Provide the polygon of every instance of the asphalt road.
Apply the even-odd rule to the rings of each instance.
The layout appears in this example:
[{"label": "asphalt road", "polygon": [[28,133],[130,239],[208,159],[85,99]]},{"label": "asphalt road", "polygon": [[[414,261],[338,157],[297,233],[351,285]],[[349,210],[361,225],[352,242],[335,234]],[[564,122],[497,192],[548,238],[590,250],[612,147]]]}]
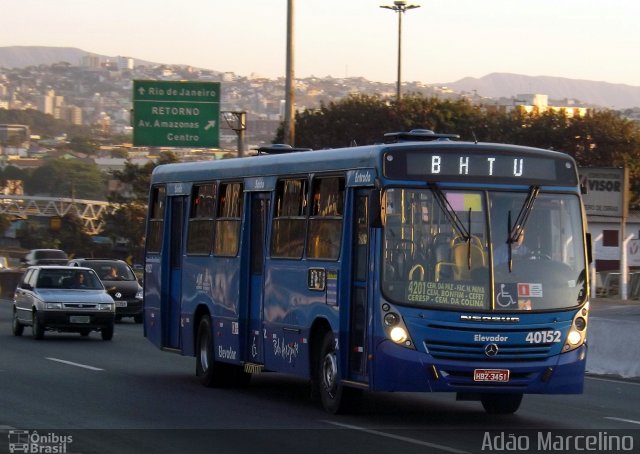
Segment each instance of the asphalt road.
[{"label": "asphalt road", "polygon": [[205,389],[195,378],[195,359],[158,351],[142,336],[142,326],[127,321],[117,324],[113,341],[102,341],[97,332],[84,339],[78,334],[47,333],[43,341],[32,340],[30,327],[18,338],[11,334],[9,301],[0,301],[0,433],[0,452],[7,452],[20,431],[27,431],[39,447],[58,447],[60,452],[107,453],[189,453],[193,452],[230,453],[258,452],[267,453],[432,453],[510,452],[500,448],[500,441],[514,440],[531,452],[552,440],[565,444],[553,452],[578,452],[579,447],[571,444],[568,434],[599,436],[602,444],[615,438],[632,443],[632,450],[600,450],[596,452],[640,452],[640,382],[588,376],[584,395],[570,396],[526,396],[518,413],[511,416],[487,416],[478,402],[456,402],[454,395],[396,394],[365,394],[360,407],[351,415],[335,416],[325,413],[318,403],[310,400],[308,382],[279,374],[263,374],[253,377],[250,387],[239,389]]}]

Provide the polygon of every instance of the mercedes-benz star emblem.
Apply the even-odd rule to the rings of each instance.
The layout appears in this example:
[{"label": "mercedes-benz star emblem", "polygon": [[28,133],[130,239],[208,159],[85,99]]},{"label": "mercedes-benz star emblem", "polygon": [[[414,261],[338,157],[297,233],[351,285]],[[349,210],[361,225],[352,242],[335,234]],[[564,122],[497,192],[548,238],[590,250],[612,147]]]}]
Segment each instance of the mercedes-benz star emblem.
[{"label": "mercedes-benz star emblem", "polygon": [[497,345],[495,343],[491,343],[486,345],[484,350],[486,355],[490,357],[493,357],[497,355],[499,349]]}]

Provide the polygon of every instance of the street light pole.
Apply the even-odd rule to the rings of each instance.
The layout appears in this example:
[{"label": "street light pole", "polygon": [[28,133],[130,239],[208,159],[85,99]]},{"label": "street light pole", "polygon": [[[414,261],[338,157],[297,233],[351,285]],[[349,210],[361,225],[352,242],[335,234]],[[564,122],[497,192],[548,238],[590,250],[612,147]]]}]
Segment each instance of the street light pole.
[{"label": "street light pole", "polygon": [[284,131],[284,143],[294,146],[295,142],[295,91],[294,48],[294,0],[288,0],[287,15],[286,55],[286,70],[285,93]]},{"label": "street light pole", "polygon": [[398,51],[397,74],[397,83],[396,98],[399,105],[401,98],[401,83],[402,79],[401,74],[401,66],[402,58],[401,60],[402,48],[402,15],[408,10],[418,8],[421,6],[412,4],[407,5],[405,0],[396,0],[393,5],[380,5],[381,8],[389,9],[397,13],[398,13]]}]

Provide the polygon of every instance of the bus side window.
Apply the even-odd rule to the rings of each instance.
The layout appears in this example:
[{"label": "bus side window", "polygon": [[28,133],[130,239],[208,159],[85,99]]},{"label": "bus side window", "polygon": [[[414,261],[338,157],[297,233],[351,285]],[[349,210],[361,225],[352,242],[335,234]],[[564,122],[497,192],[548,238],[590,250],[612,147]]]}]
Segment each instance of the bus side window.
[{"label": "bus side window", "polygon": [[152,188],[151,203],[149,216],[148,235],[146,244],[147,252],[154,253],[159,253],[161,250],[164,227],[164,212],[166,200],[166,190],[165,186],[157,186]]},{"label": "bus side window", "polygon": [[187,254],[192,255],[209,255],[211,251],[213,242],[216,189],[216,185],[212,183],[207,184],[194,185],[192,190],[187,242]]},{"label": "bus side window", "polygon": [[309,222],[309,232],[307,244],[307,257],[312,258],[337,260],[340,254],[341,236],[342,231],[345,185],[344,177],[327,177],[325,178],[316,178],[313,183],[311,212]]},{"label": "bus side window", "polygon": [[274,217],[272,223],[271,256],[281,258],[301,258],[304,250],[304,243],[306,227],[308,181],[304,179],[289,179],[277,181],[276,194],[274,208]]},{"label": "bus side window", "polygon": [[216,227],[214,253],[220,256],[236,256],[238,251],[240,235],[240,229],[242,214],[242,198],[243,192],[241,183],[226,183],[220,185],[220,192],[218,204],[218,215],[216,221]]}]

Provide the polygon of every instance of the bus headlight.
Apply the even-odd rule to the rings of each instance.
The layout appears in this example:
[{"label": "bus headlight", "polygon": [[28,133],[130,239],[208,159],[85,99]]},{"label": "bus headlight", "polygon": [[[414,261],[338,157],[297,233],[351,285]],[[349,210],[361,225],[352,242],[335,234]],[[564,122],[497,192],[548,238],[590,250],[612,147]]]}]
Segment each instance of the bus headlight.
[{"label": "bus headlight", "polygon": [[404,328],[397,326],[393,328],[389,331],[389,336],[393,342],[398,343],[398,344],[403,343],[407,340],[408,336],[407,333]]},{"label": "bus headlight", "polygon": [[567,340],[567,342],[573,346],[578,345],[581,341],[581,336],[579,332],[577,331],[571,330],[568,335]]},{"label": "bus headlight", "polygon": [[410,337],[405,324],[398,310],[393,307],[388,303],[384,302],[381,307],[382,319],[383,327],[387,338],[397,344],[408,348],[415,349],[414,345]]},{"label": "bus headlight", "polygon": [[586,303],[582,309],[574,316],[565,344],[562,351],[564,352],[568,352],[577,348],[584,344],[586,337],[587,327],[588,323],[589,303]]}]

